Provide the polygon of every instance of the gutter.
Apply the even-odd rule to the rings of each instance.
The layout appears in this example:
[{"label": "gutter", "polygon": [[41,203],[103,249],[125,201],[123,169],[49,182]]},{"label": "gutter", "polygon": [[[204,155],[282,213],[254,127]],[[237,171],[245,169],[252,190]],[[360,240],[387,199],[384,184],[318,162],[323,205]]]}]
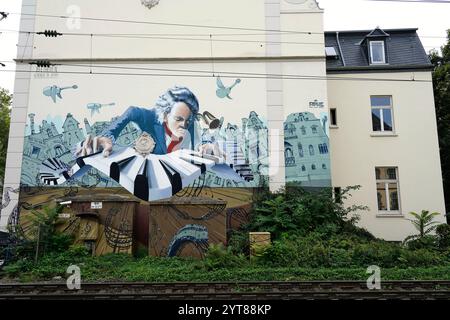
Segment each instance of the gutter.
[{"label": "gutter", "polygon": [[387,71],[385,72],[406,71],[415,71],[419,70],[424,71],[432,71],[435,66],[427,64],[425,65],[406,65],[374,67],[372,66],[361,66],[337,67],[327,68],[326,70],[327,74],[336,73],[354,73],[375,72],[380,72]]}]

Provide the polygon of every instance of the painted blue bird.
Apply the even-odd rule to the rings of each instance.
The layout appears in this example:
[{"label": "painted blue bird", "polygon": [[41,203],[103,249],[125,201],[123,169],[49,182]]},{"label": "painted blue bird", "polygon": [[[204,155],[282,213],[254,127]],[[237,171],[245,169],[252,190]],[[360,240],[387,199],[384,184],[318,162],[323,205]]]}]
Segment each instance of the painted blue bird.
[{"label": "painted blue bird", "polygon": [[55,104],[58,96],[61,100],[62,98],[61,92],[62,90],[71,89],[78,89],[78,87],[79,86],[75,85],[68,87],[59,87],[55,85],[51,86],[50,86],[43,89],[43,94],[46,96],[51,97]]},{"label": "painted blue bird", "polygon": [[229,87],[225,87],[219,76],[218,76],[216,81],[218,89],[216,90],[216,94],[219,98],[223,98],[228,97],[226,98],[232,99],[230,96],[231,91],[235,86],[241,82],[241,79],[237,79],[233,85]]},{"label": "painted blue bird", "polygon": [[100,114],[100,109],[106,106],[115,106],[115,103],[104,104],[96,103],[90,103],[87,105],[87,109],[91,110],[91,117],[96,113]]}]

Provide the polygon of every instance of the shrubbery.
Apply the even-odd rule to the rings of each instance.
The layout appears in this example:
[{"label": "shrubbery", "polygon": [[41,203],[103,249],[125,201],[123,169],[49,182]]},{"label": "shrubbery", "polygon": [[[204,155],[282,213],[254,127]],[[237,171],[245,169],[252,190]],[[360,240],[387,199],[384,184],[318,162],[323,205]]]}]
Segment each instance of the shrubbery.
[{"label": "shrubbery", "polygon": [[[360,206],[344,207],[343,202],[336,202],[329,189],[314,193],[289,188],[277,194],[262,193],[256,201],[251,221],[240,230],[232,232],[227,247],[220,245],[211,245],[203,260],[193,259],[150,257],[141,249],[135,257],[124,254],[110,254],[99,257],[91,257],[83,246],[70,246],[72,238],[56,232],[54,226],[55,210],[45,210],[37,222],[41,227],[41,239],[44,251],[38,262],[34,263],[35,242],[26,242],[18,248],[17,261],[5,267],[2,272],[9,277],[20,277],[23,281],[47,280],[57,276],[64,277],[68,266],[74,264],[81,267],[83,280],[175,281],[293,280],[350,279],[366,279],[365,269],[373,264],[383,268],[383,279],[450,279],[450,227],[446,225],[435,225],[427,211],[417,216],[418,235],[412,236],[403,244],[387,242],[376,238],[366,230],[356,226],[358,214],[367,208]],[[272,244],[258,251],[253,259],[249,259],[249,231],[269,231],[272,235]],[[345,188],[338,197],[345,199],[350,196],[349,192],[358,188]],[[436,229],[436,235],[429,231]]]}]

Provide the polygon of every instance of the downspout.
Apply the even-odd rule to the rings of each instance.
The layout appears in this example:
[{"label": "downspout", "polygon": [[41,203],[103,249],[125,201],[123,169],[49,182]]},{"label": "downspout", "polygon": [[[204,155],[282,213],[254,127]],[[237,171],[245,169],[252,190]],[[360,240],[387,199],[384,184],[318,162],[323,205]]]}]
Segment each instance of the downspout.
[{"label": "downspout", "polygon": [[336,38],[338,46],[340,56],[341,56],[342,61],[344,68],[346,65],[345,58],[344,58],[341,47],[339,39],[339,32],[336,32]]}]

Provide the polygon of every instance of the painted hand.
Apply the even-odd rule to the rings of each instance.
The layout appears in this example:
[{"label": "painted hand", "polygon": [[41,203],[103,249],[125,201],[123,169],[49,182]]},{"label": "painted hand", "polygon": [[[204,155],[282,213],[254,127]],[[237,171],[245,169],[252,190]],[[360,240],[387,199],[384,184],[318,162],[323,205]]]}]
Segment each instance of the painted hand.
[{"label": "painted hand", "polygon": [[225,153],[221,150],[217,144],[209,143],[199,146],[199,152],[203,154],[207,154],[216,156],[225,159],[226,157]]},{"label": "painted hand", "polygon": [[88,135],[83,143],[81,148],[77,151],[76,156],[79,157],[90,155],[90,154],[95,153],[101,150],[103,150],[103,157],[107,157],[111,154],[113,146],[112,141],[110,138],[104,137],[93,137],[92,135]]}]

